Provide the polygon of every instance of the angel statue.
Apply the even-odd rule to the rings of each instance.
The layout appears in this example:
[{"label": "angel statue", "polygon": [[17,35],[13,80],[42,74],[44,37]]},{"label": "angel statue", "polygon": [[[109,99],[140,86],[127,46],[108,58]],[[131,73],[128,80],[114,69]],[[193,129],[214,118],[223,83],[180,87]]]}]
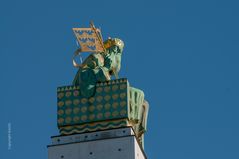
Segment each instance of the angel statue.
[{"label": "angel statue", "polygon": [[[103,82],[111,80],[111,76],[114,75],[118,78],[118,73],[120,69],[121,65],[121,58],[124,45],[123,41],[119,39],[116,38],[112,39],[110,38],[104,42],[104,48],[106,49],[105,52],[96,53],[92,53],[91,55],[87,57],[81,65],[73,82],[73,85],[80,85],[81,90],[81,94],[87,97],[91,97],[94,93],[95,91],[95,87],[97,82]],[[80,49],[76,50],[76,54],[81,51],[81,47]]]},{"label": "angel statue", "polygon": [[[97,82],[103,82],[111,80],[113,75],[117,79],[121,66],[121,59],[124,46],[124,42],[118,38],[109,38],[103,42],[102,37],[99,30],[92,25],[91,26],[92,32],[86,31],[83,27],[83,31],[78,33],[76,36],[78,40],[82,47],[75,51],[75,55],[79,55],[82,52],[84,52],[84,49],[93,52],[79,65],[73,60],[74,66],[78,67],[78,71],[73,81],[73,85],[79,85],[80,87],[81,95],[89,98],[95,95],[96,87]],[[148,103],[144,99],[144,92],[136,88],[130,87],[130,117],[131,117],[130,121],[136,131],[137,135],[143,143],[143,135],[146,130],[146,126],[148,110]],[[84,46],[84,38],[88,39],[88,46]]]}]

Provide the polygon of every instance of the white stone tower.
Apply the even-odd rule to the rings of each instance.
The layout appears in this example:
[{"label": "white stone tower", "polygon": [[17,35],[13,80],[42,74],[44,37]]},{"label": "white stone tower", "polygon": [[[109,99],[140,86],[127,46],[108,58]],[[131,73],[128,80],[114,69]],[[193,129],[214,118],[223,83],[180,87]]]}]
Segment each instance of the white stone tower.
[{"label": "white stone tower", "polygon": [[122,128],[106,130],[72,135],[62,136],[56,136],[52,137],[52,144],[48,146],[48,159],[146,159],[145,155],[139,144],[131,127],[126,128]]}]

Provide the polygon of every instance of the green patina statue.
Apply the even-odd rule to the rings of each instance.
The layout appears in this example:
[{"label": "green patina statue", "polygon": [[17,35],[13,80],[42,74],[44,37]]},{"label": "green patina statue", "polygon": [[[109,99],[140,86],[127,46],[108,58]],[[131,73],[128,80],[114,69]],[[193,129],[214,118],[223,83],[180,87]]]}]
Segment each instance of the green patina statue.
[{"label": "green patina statue", "polygon": [[[119,70],[120,72],[121,63],[121,59],[124,46],[123,41],[117,38],[110,38],[104,42],[105,51],[98,53],[93,53],[87,57],[79,68],[77,73],[73,81],[73,85],[79,85],[81,89],[80,90],[81,95],[87,98],[94,96],[96,89],[96,84],[100,82],[110,81],[114,75],[117,79]],[[148,111],[148,103],[144,99],[144,92],[136,88],[130,87],[130,115],[131,119],[130,120],[136,132],[138,137],[140,138],[142,143],[143,137],[142,139],[143,134],[146,130],[147,117]],[[79,48],[76,53],[81,51]]]},{"label": "green patina statue", "polygon": [[[88,58],[87,57],[79,69],[76,76],[75,77],[73,83],[73,85],[80,85],[81,89],[81,94],[85,96],[86,97],[90,97],[94,94],[95,90],[96,83],[99,82],[103,82],[111,80],[111,76],[114,75],[118,78],[118,73],[120,69],[121,65],[121,58],[123,50],[124,44],[122,40],[118,39],[109,39],[104,42],[104,45],[107,51],[99,53],[95,53],[91,54]],[[78,48],[77,52],[80,51]]]}]

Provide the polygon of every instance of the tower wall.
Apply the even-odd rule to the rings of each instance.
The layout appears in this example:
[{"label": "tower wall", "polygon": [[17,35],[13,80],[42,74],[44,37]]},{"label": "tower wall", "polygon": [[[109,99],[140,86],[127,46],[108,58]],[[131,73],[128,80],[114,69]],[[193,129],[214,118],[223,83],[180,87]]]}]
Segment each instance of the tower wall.
[{"label": "tower wall", "polygon": [[48,159],[144,159],[146,158],[142,150],[137,141],[132,128],[128,127],[129,128],[123,128],[87,133],[73,135],[61,136],[56,136],[52,137],[52,144],[48,146]]}]

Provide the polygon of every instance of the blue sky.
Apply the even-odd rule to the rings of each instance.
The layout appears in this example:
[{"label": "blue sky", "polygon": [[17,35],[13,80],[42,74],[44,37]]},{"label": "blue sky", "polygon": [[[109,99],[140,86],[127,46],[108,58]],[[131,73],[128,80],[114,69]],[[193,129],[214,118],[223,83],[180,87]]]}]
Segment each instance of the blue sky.
[{"label": "blue sky", "polygon": [[[4,159],[27,158],[42,159],[47,157],[47,150],[46,145],[50,143],[50,136],[58,134],[56,123],[56,87],[70,84],[77,70],[72,65],[71,59],[76,47],[75,39],[71,27],[88,27],[90,19],[94,21],[95,25],[101,27],[104,39],[109,36],[121,38],[125,42],[125,46],[120,77],[127,77],[131,85],[144,90],[146,97],[150,104],[150,108],[148,124],[148,131],[145,138],[145,150],[149,159],[210,159],[214,158],[221,159],[239,159],[239,118],[238,114],[239,106],[239,63],[238,44],[239,40],[238,1],[206,0],[195,1],[187,0],[164,0],[110,1],[106,0],[96,1],[60,1],[0,0],[0,69],[1,73],[0,84],[1,109],[0,146],[1,151],[0,158]],[[8,151],[8,123],[11,123],[12,148]]]}]

